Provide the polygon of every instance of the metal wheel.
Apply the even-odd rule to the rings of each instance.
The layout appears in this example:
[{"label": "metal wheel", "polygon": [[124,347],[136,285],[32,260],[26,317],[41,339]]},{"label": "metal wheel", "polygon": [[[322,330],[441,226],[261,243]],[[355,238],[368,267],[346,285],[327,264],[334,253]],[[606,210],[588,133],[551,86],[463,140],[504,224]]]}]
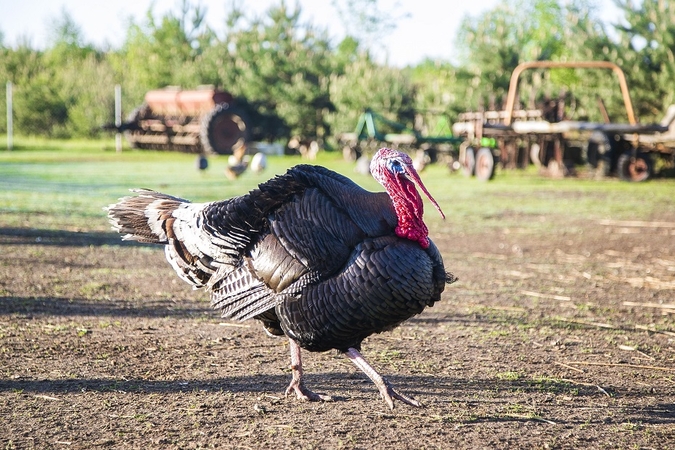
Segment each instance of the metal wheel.
[{"label": "metal wheel", "polygon": [[205,152],[209,153],[224,154],[231,154],[237,149],[246,144],[249,139],[249,130],[243,112],[225,103],[218,105],[208,114],[204,118],[202,122],[200,137],[202,146]]},{"label": "metal wheel", "polygon": [[628,152],[621,155],[618,160],[617,165],[618,174],[622,180],[634,182],[638,182],[645,181],[653,175],[653,165],[650,156],[645,153],[636,153],[633,158],[632,152]]},{"label": "metal wheel", "polygon": [[475,162],[475,172],[476,178],[482,181],[488,181],[494,177],[494,164],[495,166],[494,156],[491,149],[484,147],[479,149],[476,155]]}]

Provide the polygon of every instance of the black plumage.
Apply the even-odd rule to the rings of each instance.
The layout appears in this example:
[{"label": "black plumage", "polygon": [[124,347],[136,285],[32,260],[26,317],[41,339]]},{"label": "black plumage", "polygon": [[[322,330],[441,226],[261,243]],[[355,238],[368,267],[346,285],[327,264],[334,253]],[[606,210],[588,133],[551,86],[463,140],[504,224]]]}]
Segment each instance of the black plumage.
[{"label": "black plumage", "polygon": [[196,287],[205,287],[211,291],[212,305],[226,317],[240,320],[259,319],[270,334],[289,336],[291,345],[293,380],[286,393],[294,390],[299,398],[314,400],[328,398],[313,393],[303,385],[299,346],[311,351],[338,350],[345,353],[374,380],[388,404],[393,407],[391,396],[415,405],[416,401],[396,392],[386,380],[378,381],[361,366],[361,361],[379,377],[358,352],[363,340],[371,334],[389,330],[438,301],[446,284],[455,280],[445,271],[440,253],[430,240],[426,249],[418,242],[397,235],[397,211],[390,195],[366,191],[347,178],[323,167],[299,164],[243,196],[216,202],[200,204],[148,190],[140,190],[108,208],[110,222],[125,238],[165,245],[167,258],[181,278]]}]

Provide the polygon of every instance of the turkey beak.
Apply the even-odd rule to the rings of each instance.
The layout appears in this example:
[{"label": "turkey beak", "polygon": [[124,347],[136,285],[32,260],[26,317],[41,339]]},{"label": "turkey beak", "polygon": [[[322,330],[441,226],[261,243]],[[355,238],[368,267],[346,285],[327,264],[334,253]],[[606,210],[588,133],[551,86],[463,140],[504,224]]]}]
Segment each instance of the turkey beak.
[{"label": "turkey beak", "polygon": [[419,189],[424,193],[434,206],[440,214],[443,220],[445,220],[445,215],[436,201],[431,195],[421,180],[416,170],[412,166],[408,166],[405,175],[413,182],[414,182]]}]

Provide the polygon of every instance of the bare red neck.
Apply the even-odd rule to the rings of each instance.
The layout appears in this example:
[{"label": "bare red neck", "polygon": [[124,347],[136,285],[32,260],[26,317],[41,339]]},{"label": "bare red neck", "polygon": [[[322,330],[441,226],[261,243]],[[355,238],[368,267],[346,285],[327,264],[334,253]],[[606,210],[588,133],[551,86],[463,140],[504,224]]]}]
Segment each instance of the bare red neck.
[{"label": "bare red neck", "polygon": [[429,247],[428,229],[423,220],[423,202],[413,182],[397,177],[399,185],[397,188],[386,188],[389,194],[393,204],[398,220],[398,224],[395,230],[397,236],[415,241],[419,243],[421,247],[425,249]]}]

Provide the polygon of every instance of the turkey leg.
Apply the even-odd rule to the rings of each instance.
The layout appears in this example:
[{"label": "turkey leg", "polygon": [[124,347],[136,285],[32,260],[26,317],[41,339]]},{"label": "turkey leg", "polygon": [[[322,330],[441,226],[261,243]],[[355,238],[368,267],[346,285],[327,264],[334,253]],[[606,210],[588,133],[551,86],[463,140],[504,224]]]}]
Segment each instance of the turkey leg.
[{"label": "turkey leg", "polygon": [[309,389],[304,385],[301,352],[301,348],[294,340],[289,338],[291,358],[292,380],[285,392],[286,397],[293,391],[295,391],[296,397],[301,400],[308,401],[333,401],[332,397],[315,393]]},{"label": "turkey leg", "polygon": [[409,405],[417,407],[423,406],[416,400],[403,394],[397,392],[388,380],[380,375],[363,357],[358,350],[354,348],[350,348],[345,353],[348,358],[375,383],[380,393],[380,395],[390,408],[394,408],[393,398],[397,399]]}]

